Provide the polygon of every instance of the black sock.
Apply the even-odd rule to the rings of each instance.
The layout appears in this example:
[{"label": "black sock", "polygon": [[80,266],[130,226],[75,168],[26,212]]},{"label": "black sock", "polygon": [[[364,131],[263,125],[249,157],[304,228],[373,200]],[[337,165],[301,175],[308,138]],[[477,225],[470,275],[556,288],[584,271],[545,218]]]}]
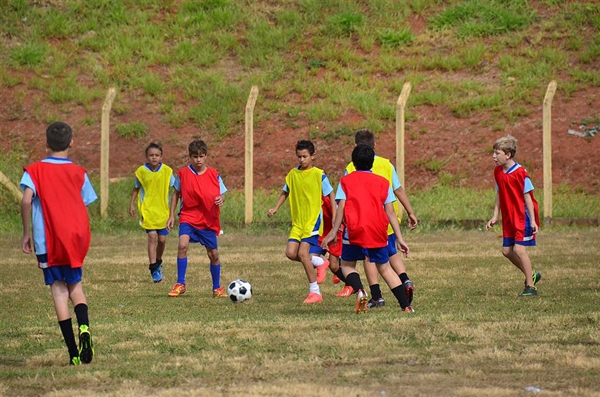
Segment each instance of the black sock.
[{"label": "black sock", "polygon": [[157,259],[156,262],[156,264],[160,266],[161,264],[162,266],[162,261],[163,263],[162,259]]},{"label": "black sock", "polygon": [[406,297],[406,294],[403,285],[399,285],[391,290],[400,305],[401,308],[404,309],[409,306],[409,303]]},{"label": "black sock", "polygon": [[369,286],[371,294],[371,299],[376,300],[382,298],[382,294],[381,292],[380,285],[378,284],[374,284]]},{"label": "black sock", "polygon": [[79,356],[79,354],[72,326],[72,321],[70,317],[69,319],[60,321],[58,322],[65,342],[69,352],[70,358],[77,357]]},{"label": "black sock", "polygon": [[354,272],[347,275],[346,279],[346,283],[351,286],[354,290],[356,293],[356,291],[364,289],[361,281],[360,276],[357,272]]},{"label": "black sock", "polygon": [[159,262],[158,264],[158,261],[155,263],[150,264],[148,268],[152,272],[158,268],[160,264]]},{"label": "black sock", "polygon": [[335,272],[334,273],[342,282],[346,283],[346,279],[343,274],[341,267]]},{"label": "black sock", "polygon": [[408,279],[409,281],[409,277],[408,277],[406,272],[402,273],[399,276],[400,279],[402,284],[404,284]]},{"label": "black sock", "polygon": [[79,326],[84,325],[89,326],[88,308],[87,304],[82,303],[75,306],[74,309],[76,315],[77,321]]}]

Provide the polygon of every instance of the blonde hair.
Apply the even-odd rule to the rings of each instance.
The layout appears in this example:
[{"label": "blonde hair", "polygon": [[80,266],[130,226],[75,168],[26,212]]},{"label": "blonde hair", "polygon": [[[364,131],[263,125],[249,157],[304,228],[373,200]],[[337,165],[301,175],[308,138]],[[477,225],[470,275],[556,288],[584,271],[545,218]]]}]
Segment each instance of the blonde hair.
[{"label": "blonde hair", "polygon": [[500,138],[494,143],[493,148],[495,150],[500,150],[507,154],[511,154],[511,158],[515,157],[517,149],[517,139],[511,135],[507,135]]}]

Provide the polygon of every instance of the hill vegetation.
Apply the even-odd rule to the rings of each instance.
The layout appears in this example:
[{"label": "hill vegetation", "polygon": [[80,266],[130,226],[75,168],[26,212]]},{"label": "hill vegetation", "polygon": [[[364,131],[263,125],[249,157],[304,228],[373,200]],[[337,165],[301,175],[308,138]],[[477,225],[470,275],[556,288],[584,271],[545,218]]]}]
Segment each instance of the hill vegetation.
[{"label": "hill vegetation", "polygon": [[314,139],[328,157],[325,165],[335,181],[347,159],[355,128],[366,126],[380,135],[379,153],[392,158],[396,100],[405,82],[413,83],[407,115],[407,186],[428,187],[441,183],[491,187],[491,182],[481,184],[481,169],[490,170],[490,143],[501,134],[518,132],[524,153],[534,153],[522,160],[541,184],[541,134],[529,132],[541,131],[541,103],[549,81],[558,80],[556,145],[561,147],[556,160],[559,181],[597,192],[600,166],[591,161],[589,140],[566,137],[566,127],[598,124],[600,116],[594,102],[600,89],[600,4],[594,1],[524,0],[429,0],[399,1],[319,0],[245,1],[223,0],[9,0],[0,4],[0,130],[5,138],[0,146],[8,150],[22,149],[28,157],[38,158],[44,149],[37,139],[47,123],[60,119],[69,120],[76,128],[79,146],[73,157],[94,173],[99,167],[97,144],[102,101],[109,86],[118,88],[112,112],[114,153],[111,165],[112,176],[127,176],[143,160],[142,149],[150,139],[163,142],[168,162],[176,166],[186,163],[185,146],[192,136],[201,136],[213,147],[214,163],[231,187],[243,186],[243,111],[251,86],[261,88],[255,116],[256,146],[265,160],[256,165],[257,185],[268,188],[280,185],[282,177],[295,162],[289,151],[298,137]]}]

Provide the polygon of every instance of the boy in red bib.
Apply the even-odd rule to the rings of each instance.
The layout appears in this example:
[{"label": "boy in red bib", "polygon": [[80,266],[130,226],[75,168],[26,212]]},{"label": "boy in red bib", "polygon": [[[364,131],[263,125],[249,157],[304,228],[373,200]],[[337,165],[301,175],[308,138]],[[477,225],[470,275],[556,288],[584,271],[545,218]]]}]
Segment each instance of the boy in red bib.
[{"label": "boy in red bib", "polygon": [[414,312],[413,308],[409,305],[404,288],[398,276],[389,263],[388,240],[387,227],[391,223],[396,239],[396,249],[408,256],[409,249],[402,237],[397,217],[393,205],[395,198],[389,182],[385,178],[375,174],[371,170],[375,155],[373,148],[367,145],[359,144],[354,149],[352,153],[352,162],[357,170],[341,178],[336,195],[338,206],[333,227],[329,234],[323,238],[322,244],[324,248],[335,239],[336,234],[343,220],[346,224],[342,252],[342,271],[346,281],[357,292],[356,313],[365,312],[368,306],[368,296],[363,287],[359,274],[356,270],[356,262],[367,257],[373,262],[396,298],[403,312]]},{"label": "boy in red bib", "polygon": [[499,213],[502,213],[503,248],[502,253],[525,275],[525,290],[518,296],[525,297],[537,295],[537,290],[535,286],[542,277],[540,272],[532,270],[532,265],[525,246],[536,246],[536,235],[539,223],[538,206],[533,194],[534,187],[526,170],[519,164],[514,161],[517,147],[517,140],[510,134],[497,140],[494,144],[493,158],[496,165],[494,172],[497,190],[493,216],[486,225],[487,231],[497,223]]},{"label": "boy in red bib", "polygon": [[188,264],[187,252],[190,243],[199,243],[205,246],[210,263],[209,267],[211,272],[213,297],[228,297],[220,284],[221,266],[218,249],[217,237],[221,232],[220,219],[220,209],[226,199],[224,195],[227,190],[217,170],[206,165],[208,154],[207,144],[201,140],[195,140],[190,143],[188,148],[190,164],[177,172],[174,185],[175,191],[172,196],[170,214],[166,225],[169,230],[174,226],[174,218],[178,202],[181,198],[181,207],[179,213],[179,239],[177,259],[177,282],[169,293],[168,297],[178,297],[186,292],[185,278]]},{"label": "boy in red bib", "polygon": [[[62,122],[55,122],[46,129],[46,140],[50,155],[43,160],[27,166],[20,183],[24,191],[21,206],[23,228],[22,249],[26,254],[36,253],[39,268],[43,269],[45,284],[50,286],[59,325],[70,356],[70,365],[87,364],[91,362],[94,354],[91,334],[89,330],[89,321],[87,301],[81,284],[83,263],[89,249],[91,237],[89,220],[86,206],[96,200],[97,196],[84,169],[74,164],[68,157],[68,151],[73,142],[71,126]],[[75,340],[68,301],[72,302],[79,327],[79,349]]]}]

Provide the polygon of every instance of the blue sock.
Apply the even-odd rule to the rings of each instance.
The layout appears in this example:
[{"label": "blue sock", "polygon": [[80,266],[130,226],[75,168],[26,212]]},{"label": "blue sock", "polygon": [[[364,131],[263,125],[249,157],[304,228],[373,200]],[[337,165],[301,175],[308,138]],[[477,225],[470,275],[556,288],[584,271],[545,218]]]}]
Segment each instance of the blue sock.
[{"label": "blue sock", "polygon": [[177,283],[181,284],[185,284],[185,278],[187,270],[188,260],[187,256],[183,258],[177,258],[177,272],[178,276],[177,279]]},{"label": "blue sock", "polygon": [[210,270],[212,279],[213,289],[213,290],[218,288],[221,286],[220,283],[221,264],[220,263],[215,265],[210,264]]}]

